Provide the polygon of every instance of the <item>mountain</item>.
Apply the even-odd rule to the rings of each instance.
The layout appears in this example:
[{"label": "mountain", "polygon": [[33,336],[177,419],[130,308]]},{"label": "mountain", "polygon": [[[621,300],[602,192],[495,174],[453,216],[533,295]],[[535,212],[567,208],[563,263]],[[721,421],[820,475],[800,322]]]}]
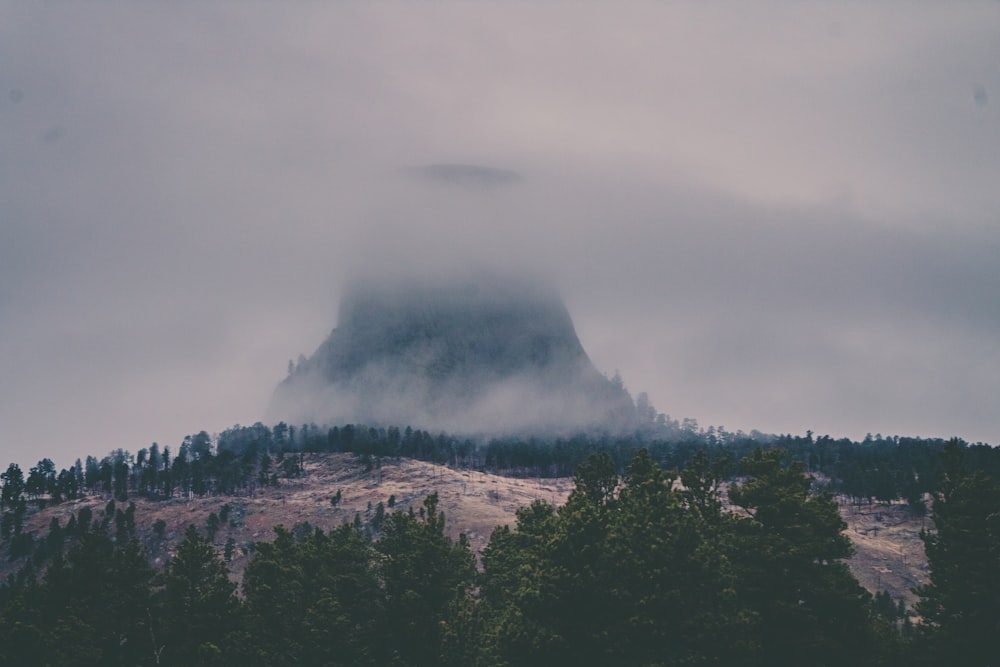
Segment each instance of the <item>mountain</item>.
[{"label": "mountain", "polygon": [[403,425],[468,434],[561,433],[599,428],[614,431],[627,429],[634,421],[634,403],[619,381],[610,380],[596,369],[580,343],[566,306],[555,290],[542,281],[497,273],[475,272],[432,277],[393,276],[353,281],[342,296],[337,327],[310,358],[301,361],[275,391],[271,415],[293,423],[374,423]]}]

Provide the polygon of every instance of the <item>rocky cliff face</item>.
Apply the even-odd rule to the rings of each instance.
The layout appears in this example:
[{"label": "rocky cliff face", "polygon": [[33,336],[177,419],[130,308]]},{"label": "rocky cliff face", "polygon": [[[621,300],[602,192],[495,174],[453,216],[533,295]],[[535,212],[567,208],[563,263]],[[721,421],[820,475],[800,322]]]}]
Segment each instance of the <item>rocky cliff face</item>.
[{"label": "rocky cliff face", "polygon": [[627,429],[634,411],[626,390],[597,371],[583,349],[566,308],[554,290],[525,280],[492,274],[479,274],[458,279],[386,280],[357,282],[346,291],[341,303],[338,326],[312,356],[296,368],[275,392],[273,416],[293,422],[403,424],[458,433],[489,434],[539,432],[571,432],[594,428]]}]

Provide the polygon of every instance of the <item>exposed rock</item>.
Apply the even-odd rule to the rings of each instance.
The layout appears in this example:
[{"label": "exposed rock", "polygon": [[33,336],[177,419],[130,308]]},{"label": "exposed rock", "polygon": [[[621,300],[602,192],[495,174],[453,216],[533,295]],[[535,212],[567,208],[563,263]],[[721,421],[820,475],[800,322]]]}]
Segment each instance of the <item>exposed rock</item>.
[{"label": "exposed rock", "polygon": [[348,288],[341,302],[338,326],[310,358],[299,364],[275,392],[274,416],[293,422],[402,424],[459,433],[569,432],[601,427],[614,431],[629,427],[635,415],[631,399],[621,385],[608,379],[593,366],[578,338],[565,305],[553,289],[529,280],[484,273],[461,278],[360,280]]}]

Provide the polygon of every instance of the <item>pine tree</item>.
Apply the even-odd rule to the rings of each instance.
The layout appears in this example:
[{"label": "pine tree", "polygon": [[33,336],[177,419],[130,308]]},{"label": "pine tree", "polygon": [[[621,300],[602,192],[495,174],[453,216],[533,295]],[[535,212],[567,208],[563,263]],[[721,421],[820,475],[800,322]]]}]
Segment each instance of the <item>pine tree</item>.
[{"label": "pine tree", "polygon": [[936,664],[947,664],[963,667],[984,667],[997,664],[1000,659],[1000,482],[980,471],[968,472],[963,465],[963,452],[958,442],[953,440],[945,448],[945,478],[940,492],[935,494],[932,516],[936,531],[922,535],[930,569],[930,583],[917,591],[921,598],[916,609],[923,617],[922,634],[915,657]]},{"label": "pine tree", "polygon": [[481,578],[481,602],[488,616],[488,631],[483,643],[484,653],[491,655],[501,664],[520,665],[527,667],[557,664],[564,648],[563,639],[553,627],[553,622],[561,611],[559,604],[559,592],[553,580],[551,540],[557,528],[558,519],[554,506],[536,499],[531,505],[517,509],[515,529],[505,526],[495,529],[483,554],[483,572]]},{"label": "pine tree", "polygon": [[272,542],[257,543],[255,559],[247,566],[243,588],[246,599],[249,629],[254,649],[247,662],[277,666],[309,664],[340,665],[371,665],[379,663],[380,646],[377,629],[381,614],[381,596],[373,567],[371,546],[366,537],[347,524],[327,535],[318,529],[297,542],[291,532],[280,526],[275,529],[276,539]]},{"label": "pine tree", "polygon": [[627,471],[619,494],[608,545],[612,562],[616,564],[599,584],[611,590],[608,638],[619,664],[649,665],[660,664],[734,664],[745,652],[748,626],[734,593],[736,573],[724,549],[720,503],[704,469],[694,469],[684,477],[697,489],[693,499],[674,486],[675,475],[664,474],[644,450],[638,451]]},{"label": "pine tree", "polygon": [[167,564],[163,576],[162,603],[162,618],[158,619],[160,630],[157,634],[165,664],[178,665],[211,665],[226,664],[226,659],[231,653],[234,631],[239,627],[241,607],[226,565],[216,552],[211,542],[199,534],[193,525],[188,526],[184,539],[177,547],[175,555]]},{"label": "pine tree", "polygon": [[80,535],[79,540],[64,557],[56,551],[40,585],[29,579],[19,587],[18,595],[5,612],[0,629],[0,640],[6,651],[4,664],[33,665],[131,665],[144,663],[149,656],[147,639],[149,627],[146,610],[150,607],[149,581],[152,575],[141,547],[134,541],[116,545],[99,526]]},{"label": "pine tree", "polygon": [[830,497],[810,494],[811,480],[803,474],[801,462],[783,465],[783,450],[757,450],[742,463],[749,477],[744,483],[731,486],[729,499],[749,515],[737,523],[732,555],[740,574],[739,590],[757,618],[755,633],[761,645],[754,664],[820,667],[863,664],[876,653],[870,614],[870,595],[860,586],[843,561],[852,554],[852,545],[842,532],[846,527]]},{"label": "pine tree", "polygon": [[465,536],[461,535],[458,542],[452,542],[445,533],[445,516],[437,508],[438,494],[430,494],[417,514],[412,511],[391,513],[385,520],[381,539],[374,545],[380,556],[379,569],[385,589],[387,630],[395,658],[408,665],[427,666],[441,664],[444,630],[450,609],[463,598],[472,585],[476,574],[475,560]]}]

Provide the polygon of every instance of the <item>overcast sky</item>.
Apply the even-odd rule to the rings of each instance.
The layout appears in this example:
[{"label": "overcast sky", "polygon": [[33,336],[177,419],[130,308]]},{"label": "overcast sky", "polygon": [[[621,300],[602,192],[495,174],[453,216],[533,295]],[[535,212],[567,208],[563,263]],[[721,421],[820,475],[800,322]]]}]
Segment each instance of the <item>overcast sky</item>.
[{"label": "overcast sky", "polygon": [[[176,448],[185,434],[260,420],[290,358],[311,354],[334,326],[340,291],[352,266],[378,267],[417,257],[426,265],[479,258],[542,267],[556,276],[587,352],[608,375],[619,369],[632,394],[646,390],[660,412],[735,429],[864,437],[866,432],[1000,441],[1000,3],[572,3],[0,3],[0,459],[31,466],[44,455],[66,467],[78,456],[159,444]],[[400,166],[466,162],[519,172],[520,184],[458,205],[432,195],[410,202],[392,183]]]}]

